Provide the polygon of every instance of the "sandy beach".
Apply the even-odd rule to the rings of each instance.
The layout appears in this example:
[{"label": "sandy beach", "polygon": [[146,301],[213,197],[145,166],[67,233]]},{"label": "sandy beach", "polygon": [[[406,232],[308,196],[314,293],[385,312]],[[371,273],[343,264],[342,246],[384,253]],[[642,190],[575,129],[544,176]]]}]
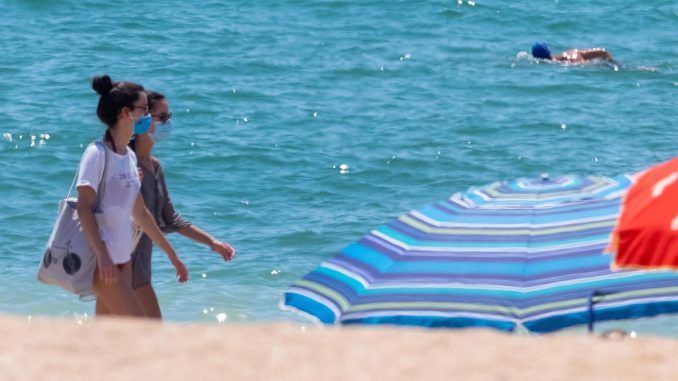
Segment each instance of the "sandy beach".
[{"label": "sandy beach", "polygon": [[519,336],[502,334],[484,330],[429,330],[397,328],[330,328],[284,324],[258,325],[209,325],[162,323],[124,319],[102,319],[79,324],[71,320],[2,316],[0,320],[0,380],[189,380],[193,379],[208,380],[448,380],[452,379],[475,380],[676,380],[678,369],[675,358],[678,353],[678,340],[648,337],[632,339],[609,340],[583,335]]}]

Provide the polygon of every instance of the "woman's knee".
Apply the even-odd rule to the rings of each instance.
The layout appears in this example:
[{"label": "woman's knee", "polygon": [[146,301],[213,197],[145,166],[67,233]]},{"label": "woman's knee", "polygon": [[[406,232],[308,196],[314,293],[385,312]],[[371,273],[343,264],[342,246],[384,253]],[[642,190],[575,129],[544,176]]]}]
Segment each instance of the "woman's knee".
[{"label": "woman's knee", "polygon": [[155,319],[161,319],[161,313],[157,297],[151,284],[147,284],[134,289],[136,295],[138,299],[141,303],[143,307],[147,317]]}]

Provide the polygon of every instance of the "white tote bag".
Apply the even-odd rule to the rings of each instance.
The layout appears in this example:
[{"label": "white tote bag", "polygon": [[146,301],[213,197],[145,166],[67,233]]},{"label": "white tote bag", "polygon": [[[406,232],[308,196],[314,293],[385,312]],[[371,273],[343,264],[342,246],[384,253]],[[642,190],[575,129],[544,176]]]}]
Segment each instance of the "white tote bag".
[{"label": "white tote bag", "polygon": [[[70,188],[67,197],[60,201],[57,218],[51,234],[41,263],[38,272],[38,278],[41,282],[59,286],[83,298],[90,298],[94,296],[93,283],[94,272],[97,262],[96,255],[90,246],[83,233],[77,210],[77,198],[69,198],[77,177],[77,174]],[[96,199],[93,209],[94,216],[98,224],[102,215],[99,207],[102,195],[105,190],[105,177],[107,168],[107,150],[103,146],[105,154],[104,166],[96,195]],[[93,144],[103,144],[101,141]]]}]

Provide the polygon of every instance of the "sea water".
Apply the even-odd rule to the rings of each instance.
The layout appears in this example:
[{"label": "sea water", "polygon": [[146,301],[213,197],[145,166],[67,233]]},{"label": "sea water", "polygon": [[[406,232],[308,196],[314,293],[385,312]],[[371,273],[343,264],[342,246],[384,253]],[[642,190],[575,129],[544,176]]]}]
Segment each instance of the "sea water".
[{"label": "sea water", "polygon": [[[131,80],[168,95],[175,127],[169,140],[157,144],[155,154],[163,162],[173,203],[184,217],[237,249],[236,259],[228,264],[204,247],[175,234],[169,238],[190,270],[190,282],[180,286],[162,250],[154,253],[154,282],[165,317],[170,321],[213,322],[301,321],[277,307],[284,288],[353,240],[402,213],[468,188],[497,180],[551,173],[619,175],[674,157],[678,149],[676,126],[678,85],[678,7],[674,0],[593,2],[579,0],[515,1],[164,1],[162,5],[139,1],[49,0],[1,0],[0,7],[0,161],[0,312],[30,316],[49,315],[80,319],[91,316],[94,306],[36,281],[36,270],[55,217],[57,201],[65,196],[84,148],[104,131],[95,114],[97,96],[91,88],[91,77],[107,73],[115,80]],[[604,66],[570,67],[536,63],[527,52],[535,40],[548,40],[555,53],[569,48],[606,47],[622,65],[618,72]],[[672,317],[618,324],[665,334],[678,334],[678,321]]]}]

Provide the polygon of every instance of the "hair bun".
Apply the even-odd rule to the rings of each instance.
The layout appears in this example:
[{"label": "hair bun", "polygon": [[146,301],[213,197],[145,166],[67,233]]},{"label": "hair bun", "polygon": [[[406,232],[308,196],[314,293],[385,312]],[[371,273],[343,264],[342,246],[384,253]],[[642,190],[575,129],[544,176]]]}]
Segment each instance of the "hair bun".
[{"label": "hair bun", "polygon": [[109,75],[105,75],[101,76],[97,76],[92,79],[92,87],[96,92],[102,96],[109,93],[113,86],[112,81]]}]

